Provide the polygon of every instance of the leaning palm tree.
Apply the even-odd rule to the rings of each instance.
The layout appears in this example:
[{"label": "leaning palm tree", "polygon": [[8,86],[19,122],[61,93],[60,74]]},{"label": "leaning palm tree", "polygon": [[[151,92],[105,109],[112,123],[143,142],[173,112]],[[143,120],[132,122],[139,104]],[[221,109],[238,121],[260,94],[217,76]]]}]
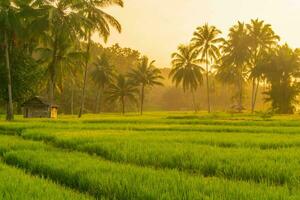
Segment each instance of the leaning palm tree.
[{"label": "leaning palm tree", "polygon": [[[222,49],[224,54],[222,58],[222,67],[218,69],[227,72],[232,71],[231,73],[235,74],[237,78],[238,92],[238,103],[236,107],[239,112],[242,112],[243,108],[243,84],[245,80],[245,76],[246,68],[250,58],[251,54],[251,40],[248,34],[245,23],[238,22],[238,24],[232,27],[229,32],[228,39],[223,43]],[[228,68],[229,66],[230,70],[223,70],[223,68]]]},{"label": "leaning palm tree", "polygon": [[192,42],[195,47],[199,50],[200,54],[200,58],[205,62],[206,66],[206,74],[207,96],[207,102],[208,110],[209,114],[211,112],[210,93],[210,85],[209,81],[210,67],[212,67],[208,65],[213,65],[218,60],[220,56],[220,52],[219,47],[222,42],[223,42],[223,38],[219,36],[221,35],[219,34],[223,33],[214,26],[210,26],[207,24],[203,25],[205,26],[199,27],[198,26],[197,31],[194,32],[194,37],[192,38]]},{"label": "leaning palm tree", "polygon": [[196,113],[197,111],[197,107],[195,102],[195,98],[194,94],[197,89],[203,82],[203,76],[202,74],[204,70],[200,65],[200,64],[202,60],[198,58],[199,53],[193,46],[189,45],[180,45],[177,52],[172,54],[172,69],[169,75],[169,76],[172,77],[173,84],[174,82],[177,88],[180,84],[182,87],[184,92],[189,91],[192,93],[193,99],[193,104],[195,111]]},{"label": "leaning palm tree", "polygon": [[252,53],[250,61],[251,61],[250,71],[250,75],[249,77],[252,81],[252,94],[251,109],[252,113],[254,112],[255,108],[259,84],[262,78],[262,73],[260,73],[259,66],[259,61],[263,56],[265,54],[269,52],[277,45],[279,40],[280,40],[279,36],[277,36],[273,30],[271,25],[270,24],[266,24],[263,20],[259,20],[257,19],[255,20],[251,20],[251,24],[247,24],[248,33],[252,41],[251,49]]},{"label": "leaning palm tree", "polygon": [[112,102],[116,102],[121,104],[122,112],[123,116],[125,113],[125,109],[127,101],[132,101],[137,102],[136,97],[139,91],[138,90],[135,85],[133,85],[131,81],[126,77],[124,75],[120,75],[116,78],[116,82],[110,85],[107,94],[108,95],[106,99],[107,101]]},{"label": "leaning palm tree", "polygon": [[99,56],[94,64],[95,68],[92,72],[92,78],[96,84],[97,85],[96,100],[96,106],[95,111],[96,113],[99,112],[99,107],[101,112],[101,104],[104,91],[105,87],[112,83],[113,79],[115,76],[115,67],[112,65],[110,63],[106,54],[102,54],[102,56]]},{"label": "leaning palm tree", "polygon": [[81,27],[84,31],[83,39],[87,42],[86,47],[86,55],[84,69],[83,87],[82,90],[81,105],[78,117],[80,118],[82,115],[84,110],[85,96],[86,85],[87,79],[87,75],[88,67],[90,59],[90,50],[92,42],[92,37],[95,32],[99,34],[104,39],[105,43],[110,35],[110,27],[114,28],[119,32],[121,32],[121,25],[114,17],[103,11],[103,7],[104,8],[115,5],[123,7],[123,0],[76,0],[78,1],[71,6],[75,10],[89,22]]},{"label": "leaning palm tree", "polygon": [[136,69],[132,69],[130,73],[129,71],[129,76],[132,82],[137,85],[140,86],[140,113],[142,116],[143,112],[143,108],[145,96],[145,88],[148,87],[152,87],[156,85],[158,85],[162,86],[164,84],[160,81],[164,78],[161,75],[161,71],[157,68],[154,65],[155,61],[148,62],[150,61],[147,57],[143,57],[138,65]]}]

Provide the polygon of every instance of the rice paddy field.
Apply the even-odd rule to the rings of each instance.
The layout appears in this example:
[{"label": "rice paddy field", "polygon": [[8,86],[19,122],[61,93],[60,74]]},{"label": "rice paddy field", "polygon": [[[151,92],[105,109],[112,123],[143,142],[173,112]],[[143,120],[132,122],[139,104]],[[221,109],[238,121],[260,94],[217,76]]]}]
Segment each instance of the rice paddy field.
[{"label": "rice paddy field", "polygon": [[296,200],[300,199],[300,116],[276,116],[267,120],[258,116],[245,114],[233,115],[220,113],[214,114],[168,113],[148,113],[143,116],[132,115],[124,116],[110,114],[96,115],[88,115],[81,119],[69,116],[62,116],[57,120],[33,119],[24,119],[20,117],[14,122],[8,123],[0,119],[0,199],[37,199],[109,199],[113,200],[122,199],[131,199],[142,200],[146,199],[195,200]]}]

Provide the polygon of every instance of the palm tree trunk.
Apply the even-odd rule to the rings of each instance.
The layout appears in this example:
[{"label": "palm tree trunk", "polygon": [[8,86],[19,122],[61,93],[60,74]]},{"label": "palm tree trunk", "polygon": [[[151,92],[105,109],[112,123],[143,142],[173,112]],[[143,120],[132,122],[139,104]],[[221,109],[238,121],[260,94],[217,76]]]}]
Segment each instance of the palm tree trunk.
[{"label": "palm tree trunk", "polygon": [[239,101],[238,105],[239,103],[238,107],[239,105],[238,111],[241,112],[242,112],[243,108],[243,101],[242,103],[243,99],[243,82],[242,78],[243,80],[242,73],[242,67],[240,67],[239,82]]},{"label": "palm tree trunk", "polygon": [[89,29],[88,34],[88,41],[86,53],[86,57],[84,73],[84,78],[82,91],[81,104],[81,105],[78,117],[81,118],[84,111],[85,97],[86,86],[87,78],[88,65],[89,61],[91,41],[91,32]]},{"label": "palm tree trunk", "polygon": [[198,110],[197,109],[195,98],[195,95],[193,90],[192,92],[193,106],[196,114]]},{"label": "palm tree trunk", "polygon": [[[252,102],[251,109],[252,115],[255,111],[255,108],[257,95],[259,84],[259,78],[257,78],[253,77],[252,94]],[[258,56],[258,50],[257,47],[254,53],[254,68],[257,64]]]},{"label": "palm tree trunk", "polygon": [[141,100],[140,104],[141,102],[140,107],[140,114],[143,115],[143,111],[144,101],[144,93],[145,87],[142,83],[141,90]]},{"label": "palm tree trunk", "polygon": [[49,92],[49,96],[51,104],[54,104],[55,100],[55,89],[56,69],[55,67],[57,62],[57,56],[58,44],[58,40],[57,35],[55,35],[53,51],[52,57],[52,61],[49,66],[50,78]]},{"label": "palm tree trunk", "polygon": [[50,78],[49,87],[49,96],[48,97],[50,101],[50,103],[53,103],[54,95],[53,83],[52,78]]},{"label": "palm tree trunk", "polygon": [[99,109],[98,113],[101,113],[102,111],[102,107],[104,92],[104,87],[103,85],[100,89],[99,100]]},{"label": "palm tree trunk", "polygon": [[98,86],[96,94],[95,105],[96,103],[95,108],[95,113],[98,113],[99,107],[99,102],[100,90],[100,86]]},{"label": "palm tree trunk", "polygon": [[256,79],[254,78],[252,78],[252,91],[251,106],[251,111],[253,115],[255,108],[254,109],[255,105],[254,106],[255,102],[254,104],[255,101],[255,95],[256,83]]},{"label": "palm tree trunk", "polygon": [[258,78],[257,80],[255,93],[254,98],[254,105],[253,106],[255,111],[256,101],[257,103],[257,98],[259,87],[260,79]]},{"label": "palm tree trunk", "polygon": [[12,90],[12,84],[11,71],[10,64],[9,49],[7,32],[6,31],[4,35],[5,49],[5,56],[6,62],[7,76],[8,98],[7,114],[6,118],[8,121],[12,121],[14,119],[13,112],[13,107]]},{"label": "palm tree trunk", "polygon": [[121,100],[122,106],[122,114],[125,115],[125,100],[123,96]]},{"label": "palm tree trunk", "polygon": [[258,79],[253,79],[253,83],[252,94],[252,113],[254,113],[256,104],[258,91],[259,87],[259,84],[260,80]]},{"label": "palm tree trunk", "polygon": [[74,82],[72,83],[71,96],[71,115],[74,115]]},{"label": "palm tree trunk", "polygon": [[240,89],[239,102],[239,112],[242,112],[243,110],[243,99],[242,101],[243,97],[243,84],[241,79],[240,82],[240,87],[239,91]]},{"label": "palm tree trunk", "polygon": [[209,71],[208,60],[207,51],[206,54],[206,76],[207,92],[207,99],[208,113],[212,112],[211,111],[210,98],[210,91],[209,76]]},{"label": "palm tree trunk", "polygon": [[55,87],[56,71],[55,66],[57,62],[57,56],[58,40],[56,36],[55,38],[53,52],[52,57],[52,61],[49,66],[50,78],[49,92],[49,96],[51,104],[54,104],[55,100],[55,96],[54,91],[55,93]]}]

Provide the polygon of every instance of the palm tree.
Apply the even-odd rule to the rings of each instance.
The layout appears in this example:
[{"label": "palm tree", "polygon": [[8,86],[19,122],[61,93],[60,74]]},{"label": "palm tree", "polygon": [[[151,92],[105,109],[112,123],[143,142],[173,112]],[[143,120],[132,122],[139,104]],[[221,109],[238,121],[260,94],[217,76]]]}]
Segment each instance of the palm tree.
[{"label": "palm tree", "polygon": [[126,77],[124,75],[120,75],[116,78],[116,82],[110,85],[109,89],[107,93],[108,95],[106,100],[110,102],[114,102],[121,103],[122,111],[123,116],[125,114],[125,110],[126,102],[128,101],[132,101],[136,102],[136,96],[138,93],[139,92],[135,85],[133,85],[131,81]]},{"label": "palm tree", "polygon": [[[218,69],[225,72],[230,72],[235,75],[237,80],[238,90],[238,101],[237,110],[242,113],[243,107],[243,85],[245,78],[245,71],[251,55],[251,41],[244,23],[238,22],[239,23],[231,28],[228,36],[228,40],[224,41],[222,48],[224,54],[222,58],[222,66]],[[228,68],[225,70],[221,68]]]},{"label": "palm tree", "polygon": [[88,65],[90,60],[90,50],[92,42],[92,36],[94,32],[98,32],[105,42],[106,42],[110,34],[110,27],[114,27],[117,31],[121,32],[121,26],[117,20],[112,16],[102,10],[104,8],[110,6],[115,5],[123,7],[123,0],[78,0],[78,3],[73,4],[72,8],[78,11],[78,13],[86,19],[89,23],[82,27],[84,31],[84,38],[87,42],[86,47],[86,55],[85,60],[84,73],[82,93],[81,105],[78,117],[80,118],[82,116],[84,109],[85,98],[85,94],[87,78]]},{"label": "palm tree", "polygon": [[41,35],[43,47],[52,49],[52,55],[47,67],[48,74],[50,79],[49,90],[49,100],[53,103],[55,99],[55,95],[54,93],[56,85],[57,77],[57,66],[61,58],[60,53],[64,50],[66,42],[75,43],[79,42],[79,35],[82,35],[81,25],[88,23],[79,15],[81,14],[70,9],[74,2],[66,0],[60,0],[52,2],[44,1],[45,2],[38,7],[44,12],[44,16],[36,19],[34,24],[37,25],[43,24],[41,26],[44,30]]},{"label": "palm tree", "polygon": [[[50,45],[35,49],[36,54],[37,52],[39,63],[42,65],[46,66],[46,75],[49,76],[48,85],[52,89],[56,91],[61,94],[63,91],[66,80],[65,77],[67,76],[71,78],[69,79],[72,83],[71,107],[72,114],[73,114],[74,106],[73,95],[75,84],[75,77],[82,71],[81,67],[84,59],[84,52],[80,51],[80,48],[73,42],[67,39],[63,40],[60,40],[58,47],[55,53],[52,45]],[[56,65],[50,65],[54,68],[49,68],[49,62],[51,64],[53,57],[54,52],[57,56]],[[52,76],[48,75],[55,75],[55,79],[51,79]],[[56,80],[53,83],[52,80]],[[52,73],[54,70],[55,74]]]},{"label": "palm tree", "polygon": [[202,74],[204,70],[203,69],[199,64],[203,61],[200,59],[198,59],[199,52],[192,46],[190,45],[180,45],[177,52],[172,54],[172,65],[173,67],[169,75],[172,79],[176,86],[177,87],[181,84],[184,92],[189,91],[192,93],[193,99],[194,108],[197,113],[197,109],[195,101],[194,93],[201,84],[202,86],[203,80],[203,76]]},{"label": "palm tree", "polygon": [[24,56],[32,59],[32,54],[34,49],[38,43],[38,33],[40,34],[41,29],[37,26],[35,26],[34,22],[36,18],[40,18],[42,15],[42,11],[38,8],[43,4],[43,0],[28,0],[24,1],[10,0],[2,0],[0,3],[0,24],[1,28],[0,33],[0,42],[2,45],[4,50],[4,54],[7,77],[8,104],[7,109],[7,120],[13,120],[14,116],[13,115],[13,91],[12,70],[14,67],[14,61],[16,60],[16,56],[20,56],[20,51]]},{"label": "palm tree", "polygon": [[200,58],[205,62],[206,66],[206,74],[207,96],[207,102],[208,110],[209,114],[211,112],[210,95],[210,85],[209,80],[210,68],[212,64],[219,59],[220,55],[219,45],[223,42],[223,38],[220,37],[221,31],[219,30],[214,26],[210,26],[207,24],[203,25],[205,26],[199,27],[198,26],[197,31],[194,32],[194,37],[192,38],[192,42],[195,47],[199,50],[200,54]]},{"label": "palm tree", "polygon": [[[99,107],[101,112],[101,105],[103,93],[106,86],[112,83],[113,79],[115,76],[115,67],[112,65],[110,63],[105,53],[104,52],[100,58],[99,56],[94,64],[95,68],[92,72],[92,77],[94,81],[98,87],[96,97],[96,107],[95,109],[96,113],[99,113]],[[100,104],[99,101],[99,97],[100,99]]]},{"label": "palm tree", "polygon": [[129,76],[132,82],[137,85],[140,86],[140,112],[141,116],[143,114],[143,110],[145,95],[145,88],[148,87],[152,87],[156,85],[161,85],[162,87],[163,83],[159,81],[163,79],[161,75],[161,71],[157,68],[154,65],[155,61],[148,62],[150,61],[147,57],[143,57],[138,65],[136,69],[132,69],[130,73],[129,72]]},{"label": "palm tree", "polygon": [[0,24],[1,28],[0,33],[0,38],[4,48],[5,56],[4,54],[5,59],[5,63],[7,76],[7,85],[8,99],[7,114],[6,119],[11,122],[14,118],[13,109],[13,100],[12,87],[11,66],[11,57],[10,59],[12,48],[12,42],[14,42],[14,38],[17,34],[22,32],[21,29],[22,27],[19,16],[20,9],[12,4],[10,0],[0,1]]},{"label": "palm tree", "polygon": [[260,20],[256,19],[257,20],[251,20],[251,24],[247,24],[247,28],[249,33],[249,35],[252,41],[251,50],[252,51],[251,60],[250,74],[249,78],[252,79],[252,94],[251,109],[252,113],[254,112],[256,103],[257,95],[259,87],[259,84],[262,77],[262,73],[259,71],[258,66],[259,61],[263,56],[265,54],[271,51],[277,44],[280,39],[274,32],[271,25],[269,24],[265,24],[264,20]]}]

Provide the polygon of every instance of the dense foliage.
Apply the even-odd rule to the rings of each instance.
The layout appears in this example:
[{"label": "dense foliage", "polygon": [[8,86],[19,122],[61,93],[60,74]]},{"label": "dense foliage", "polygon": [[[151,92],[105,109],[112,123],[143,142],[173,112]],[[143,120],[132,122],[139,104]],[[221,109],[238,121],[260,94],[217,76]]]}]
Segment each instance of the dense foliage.
[{"label": "dense foliage", "polygon": [[290,114],[294,112],[297,101],[297,97],[300,91],[300,86],[298,81],[300,69],[300,56],[298,50],[293,50],[286,45],[280,47],[273,52],[267,55],[263,59],[259,66],[262,74],[270,85],[270,89],[265,93],[268,97],[266,100],[271,102],[273,109],[279,113],[285,114],[288,113]]},{"label": "dense foliage", "polygon": [[[297,97],[299,93],[299,81],[298,76],[300,67],[299,58],[300,60],[299,50],[290,49],[287,44],[281,45],[278,43],[280,39],[272,29],[271,25],[267,24],[263,21],[256,19],[247,24],[240,22],[230,28],[227,39],[219,37],[220,31],[215,27],[207,24],[202,27],[197,28],[197,30],[194,34],[191,44],[187,45],[189,49],[197,48],[197,50],[190,50],[192,56],[184,56],[184,54],[173,53],[173,68],[170,74],[177,85],[183,80],[183,90],[187,90],[187,85],[193,85],[194,90],[203,83],[195,80],[202,79],[203,74],[180,70],[180,76],[174,73],[181,66],[189,66],[188,63],[197,62],[199,69],[206,65],[206,78],[208,110],[210,112],[210,91],[211,90],[209,79],[209,72],[213,72],[216,79],[224,83],[235,87],[237,92],[232,96],[231,110],[241,112],[245,109],[244,100],[251,96],[251,111],[254,112],[257,102],[259,87],[264,81],[269,89],[263,92],[266,102],[271,102],[272,110],[281,114],[293,113],[296,109]],[[252,84],[251,95],[248,96],[245,89],[248,83]],[[180,44],[179,51],[182,46]],[[186,76],[186,79],[181,78]]]}]

